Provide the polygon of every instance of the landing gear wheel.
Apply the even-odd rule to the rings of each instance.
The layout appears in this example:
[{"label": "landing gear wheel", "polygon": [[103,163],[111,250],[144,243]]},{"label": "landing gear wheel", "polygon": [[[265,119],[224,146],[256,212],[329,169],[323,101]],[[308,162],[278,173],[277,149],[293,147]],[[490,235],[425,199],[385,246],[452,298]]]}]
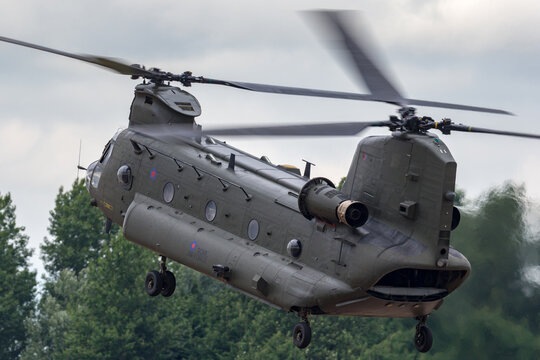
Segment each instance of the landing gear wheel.
[{"label": "landing gear wheel", "polygon": [[418,325],[416,331],[414,341],[415,346],[418,351],[424,353],[430,350],[432,346],[433,342],[433,336],[431,331],[428,326],[422,325]]},{"label": "landing gear wheel", "polygon": [[160,274],[163,280],[163,283],[161,291],[161,295],[165,297],[169,297],[170,296],[174,293],[176,285],[176,282],[174,274],[170,271],[166,270],[164,274]]},{"label": "landing gear wheel", "polygon": [[157,296],[162,291],[163,285],[163,280],[161,275],[158,271],[154,270],[147,272],[147,274],[145,280],[145,288],[148,295],[153,296]]},{"label": "landing gear wheel", "polygon": [[301,349],[305,348],[310,344],[311,338],[311,330],[310,325],[306,322],[301,322],[297,324],[296,324],[293,330],[293,339],[295,346],[296,346]]}]

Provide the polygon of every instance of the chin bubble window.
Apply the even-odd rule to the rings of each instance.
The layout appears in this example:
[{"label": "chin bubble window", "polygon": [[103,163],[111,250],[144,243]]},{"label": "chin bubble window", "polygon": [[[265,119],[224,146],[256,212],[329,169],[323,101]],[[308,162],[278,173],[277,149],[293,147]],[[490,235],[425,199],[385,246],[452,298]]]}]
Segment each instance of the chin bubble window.
[{"label": "chin bubble window", "polygon": [[254,240],[257,238],[259,231],[259,224],[257,220],[253,219],[249,222],[248,227],[248,229],[247,230],[249,239]]},{"label": "chin bubble window", "polygon": [[212,221],[215,219],[217,212],[217,207],[214,201],[211,200],[207,202],[205,210],[205,216],[208,221]]}]

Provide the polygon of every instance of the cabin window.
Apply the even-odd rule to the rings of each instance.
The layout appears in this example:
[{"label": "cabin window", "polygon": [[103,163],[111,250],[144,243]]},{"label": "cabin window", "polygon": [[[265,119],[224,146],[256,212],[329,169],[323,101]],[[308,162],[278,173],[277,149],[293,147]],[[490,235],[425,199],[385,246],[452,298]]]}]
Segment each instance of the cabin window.
[{"label": "cabin window", "polygon": [[205,214],[206,218],[208,221],[212,221],[215,219],[217,212],[217,207],[214,201],[211,200],[207,202],[205,210]]},{"label": "cabin window", "polygon": [[300,256],[302,249],[302,245],[300,240],[296,239],[291,239],[293,240],[290,240],[287,246],[287,250],[290,256],[297,258]]},{"label": "cabin window", "polygon": [[169,182],[170,183],[166,183],[163,189],[163,199],[166,203],[170,203],[173,200],[174,196],[174,186],[173,184]]},{"label": "cabin window", "polygon": [[119,184],[123,186],[127,191],[131,188],[132,180],[132,173],[130,167],[127,165],[123,165],[118,169],[117,174],[117,180]]},{"label": "cabin window", "polygon": [[259,231],[259,224],[257,220],[253,219],[249,222],[248,227],[248,229],[247,230],[249,239],[254,240],[257,238]]}]

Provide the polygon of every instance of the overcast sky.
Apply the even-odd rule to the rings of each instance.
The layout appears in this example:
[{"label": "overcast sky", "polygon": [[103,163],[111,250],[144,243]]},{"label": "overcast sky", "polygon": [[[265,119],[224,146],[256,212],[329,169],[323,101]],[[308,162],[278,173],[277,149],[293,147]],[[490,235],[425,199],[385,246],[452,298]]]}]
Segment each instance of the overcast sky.
[{"label": "overcast sky", "polygon": [[[198,75],[222,79],[366,93],[366,89],[340,58],[321,40],[324,36],[298,14],[298,10],[326,8],[361,10],[363,23],[357,30],[372,34],[383,63],[396,85],[407,97],[506,109],[517,115],[513,117],[419,107],[419,113],[439,120],[444,117],[474,126],[540,134],[540,120],[537,115],[540,92],[540,1],[441,0],[351,1],[141,1],[97,0],[85,2],[51,1],[1,1],[0,35],[72,52],[116,57],[177,73],[189,70]],[[118,128],[126,127],[135,81],[84,63],[8,44],[0,44],[0,169],[0,193],[11,192],[17,209],[18,223],[26,227],[32,247],[37,248],[47,234],[48,218],[60,185],[69,188],[75,178],[80,139],[82,143],[81,163],[84,167],[99,157],[105,144]],[[309,122],[385,120],[397,110],[391,105],[339,100],[260,94],[222,87],[195,84],[189,91],[199,98],[204,113],[197,121],[204,126],[267,124]],[[507,180],[524,183],[532,200],[540,202],[540,141],[507,137],[455,133],[450,137],[442,135],[458,163],[457,185],[473,197]],[[314,162],[313,176],[324,176],[336,181],[346,174],[359,138],[344,138],[268,140],[225,139],[234,146],[257,155],[267,155],[275,163],[287,163],[302,166],[302,158]],[[385,130],[377,129],[365,134],[385,134]],[[40,268],[37,250],[32,262]]]}]

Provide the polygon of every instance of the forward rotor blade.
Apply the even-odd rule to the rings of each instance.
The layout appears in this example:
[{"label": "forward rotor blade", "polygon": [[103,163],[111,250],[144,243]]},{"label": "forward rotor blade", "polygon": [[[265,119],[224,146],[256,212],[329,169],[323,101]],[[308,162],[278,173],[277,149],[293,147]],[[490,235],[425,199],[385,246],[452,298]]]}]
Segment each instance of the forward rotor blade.
[{"label": "forward rotor blade", "polygon": [[312,137],[339,136],[355,136],[369,127],[379,127],[392,125],[391,121],[377,121],[375,122],[350,122],[334,123],[300,124],[277,126],[243,127],[219,128],[203,130],[198,130],[181,125],[138,125],[129,127],[134,131],[164,140],[169,140],[190,137],[199,137],[203,135],[218,136],[279,136],[283,137],[292,136]]},{"label": "forward rotor blade", "polygon": [[148,76],[154,74],[151,72],[143,69],[126,63],[123,60],[105,57],[91,55],[75,54],[38,45],[18,40],[0,36],[0,41],[6,42],[22,46],[71,58],[90,63],[104,67],[118,73],[125,75]]},{"label": "forward rotor blade", "polygon": [[205,78],[200,78],[200,81],[193,81],[196,82],[210,84],[216,84],[228,86],[240,89],[258,92],[292,95],[296,95],[318,97],[333,98],[354,100],[375,101],[380,101],[370,94],[364,94],[344,92],[324,90],[305,88],[292,87],[244,82],[231,81]]},{"label": "forward rotor blade", "polygon": [[338,36],[343,49],[354,64],[355,69],[359,72],[360,81],[362,79],[374,97],[381,101],[402,106],[407,105],[407,102],[395,87],[381,71],[370,57],[367,51],[367,45],[365,41],[361,41],[360,36],[353,37],[349,28],[347,25],[346,16],[351,15],[351,11],[327,11],[319,10],[312,13],[316,15],[332,28]]},{"label": "forward rotor blade", "polygon": [[375,122],[353,122],[333,123],[311,124],[303,124],[276,126],[246,127],[231,128],[213,129],[203,130],[203,134],[222,136],[224,135],[233,136],[301,136],[305,137],[312,136],[355,136],[369,127],[379,127],[392,125],[389,121],[379,121]]},{"label": "forward rotor blade", "polygon": [[500,130],[488,129],[484,128],[472,127],[460,124],[451,124],[444,127],[447,129],[453,131],[468,132],[479,133],[492,134],[512,136],[530,138],[536,139],[540,139],[540,135],[523,133],[513,132]]}]

